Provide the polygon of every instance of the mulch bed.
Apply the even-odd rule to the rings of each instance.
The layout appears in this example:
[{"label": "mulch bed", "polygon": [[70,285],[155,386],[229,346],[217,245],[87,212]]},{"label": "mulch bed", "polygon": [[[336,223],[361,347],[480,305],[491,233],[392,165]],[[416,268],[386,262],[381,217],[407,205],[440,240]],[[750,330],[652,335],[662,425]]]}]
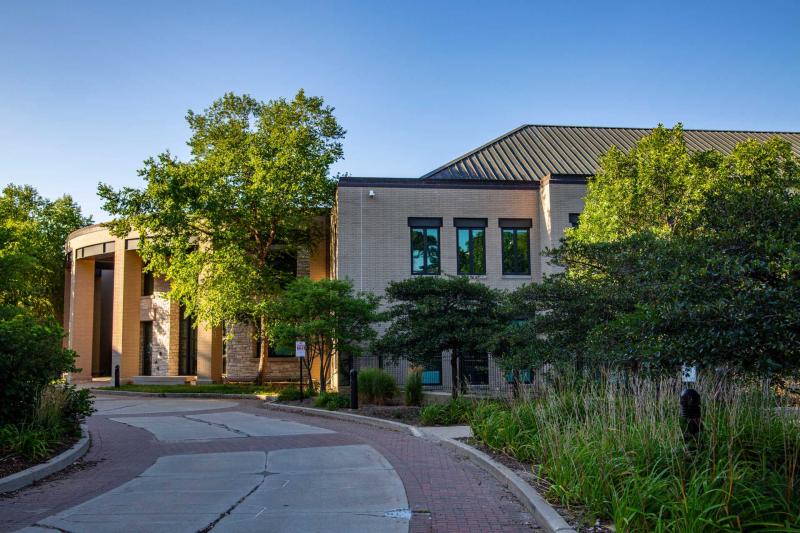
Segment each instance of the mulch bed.
[{"label": "mulch bed", "polygon": [[8,476],[24,470],[31,467],[44,463],[67,450],[71,447],[81,438],[77,436],[75,437],[69,437],[57,445],[47,457],[40,460],[29,460],[17,455],[6,455],[5,451],[2,452],[2,457],[0,457],[0,478]]},{"label": "mulch bed", "polygon": [[510,469],[532,487],[555,508],[562,517],[573,527],[581,533],[603,533],[616,531],[610,522],[598,522],[593,525],[586,525],[587,519],[585,510],[575,506],[567,508],[547,496],[551,484],[537,474],[538,469],[536,465],[525,464],[510,456],[490,448],[475,438],[468,438],[464,439],[458,439],[483,452]]}]

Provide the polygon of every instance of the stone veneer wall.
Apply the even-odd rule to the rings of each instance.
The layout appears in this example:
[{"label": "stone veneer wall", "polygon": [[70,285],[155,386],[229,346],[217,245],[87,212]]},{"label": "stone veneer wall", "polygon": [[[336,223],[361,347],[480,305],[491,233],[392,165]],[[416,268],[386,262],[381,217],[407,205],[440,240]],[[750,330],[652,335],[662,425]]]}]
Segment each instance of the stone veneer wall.
[{"label": "stone veneer wall", "polygon": [[226,356],[227,360],[226,367],[227,381],[253,381],[258,378],[260,362],[259,358],[254,357],[255,349],[255,341],[253,338],[253,325],[245,323],[236,323],[230,328],[229,337],[226,341]]},{"label": "stone veneer wall", "polygon": [[161,277],[155,277],[153,296],[141,296],[140,305],[141,321],[153,321],[153,337],[151,375],[156,376],[165,376],[177,374],[178,356],[178,320],[179,308],[167,298],[166,294],[169,290],[169,283]]}]

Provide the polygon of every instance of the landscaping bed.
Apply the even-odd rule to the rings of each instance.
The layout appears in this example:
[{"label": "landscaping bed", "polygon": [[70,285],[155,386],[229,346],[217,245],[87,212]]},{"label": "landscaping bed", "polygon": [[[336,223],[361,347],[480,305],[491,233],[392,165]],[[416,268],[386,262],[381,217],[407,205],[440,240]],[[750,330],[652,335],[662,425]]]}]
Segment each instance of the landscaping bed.
[{"label": "landscaping bed", "polygon": [[598,521],[628,531],[795,531],[800,529],[800,427],[775,406],[776,399],[757,387],[731,387],[723,391],[712,385],[697,385],[703,399],[702,429],[697,437],[685,438],[677,402],[682,384],[667,380],[618,384],[590,382],[552,387],[550,394],[513,403],[479,403],[469,416],[477,446],[516,471],[545,497],[587,529]]},{"label": "landscaping bed", "polygon": [[239,394],[258,395],[275,395],[279,393],[276,388],[268,385],[212,384],[189,385],[187,384],[125,384],[118,387],[109,386],[97,388],[100,391],[114,391],[137,392],[160,394],[200,394],[204,393],[215,394],[230,394],[235,395]]},{"label": "landscaping bed", "polygon": [[49,444],[49,450],[45,454],[32,457],[22,455],[11,449],[7,448],[0,450],[0,478],[8,476],[46,462],[69,449],[77,443],[81,435],[68,435],[58,442]]}]

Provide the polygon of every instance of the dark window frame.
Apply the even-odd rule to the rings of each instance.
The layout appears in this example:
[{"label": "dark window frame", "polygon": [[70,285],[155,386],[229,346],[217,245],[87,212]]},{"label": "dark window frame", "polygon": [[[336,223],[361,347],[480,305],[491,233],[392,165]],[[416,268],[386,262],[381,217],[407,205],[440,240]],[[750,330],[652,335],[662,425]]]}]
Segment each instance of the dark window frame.
[{"label": "dark window frame", "polygon": [[573,228],[577,228],[580,222],[580,214],[582,213],[569,213],[568,216],[568,221],[569,225]]},{"label": "dark window frame", "polygon": [[152,376],[153,356],[153,346],[154,334],[153,321],[142,321],[140,324],[140,372],[142,376]]},{"label": "dark window frame", "polygon": [[154,294],[154,276],[152,271],[143,271],[142,274],[142,287],[141,296],[150,296]]},{"label": "dark window frame", "polygon": [[[486,275],[487,266],[486,255],[486,227],[456,227],[456,241],[457,273],[460,275],[471,275],[475,276]],[[475,272],[475,237],[472,233],[476,231],[482,232],[483,238],[483,251],[484,263],[482,272]],[[469,267],[468,272],[462,272],[462,261],[460,253],[460,232],[468,232],[468,245]]]},{"label": "dark window frame", "polygon": [[[412,276],[423,275],[437,275],[441,274],[441,233],[442,219],[438,217],[408,217],[410,253],[410,271]],[[428,233],[435,231],[436,239],[437,257],[438,259],[435,271],[430,271],[428,247],[424,247],[422,251],[423,257],[423,267],[421,271],[415,270],[414,261],[414,231],[422,231],[425,239],[428,237]]]},{"label": "dark window frame", "polygon": [[[531,275],[530,244],[530,228],[510,227],[500,227],[501,247],[501,253],[502,275],[514,275],[527,276]],[[510,232],[512,236],[513,258],[511,263],[518,265],[521,259],[526,259],[527,269],[514,268],[514,270],[507,270],[506,265],[506,252],[504,239],[506,232]],[[518,235],[521,231],[526,233],[527,249],[527,259],[518,251]]]}]

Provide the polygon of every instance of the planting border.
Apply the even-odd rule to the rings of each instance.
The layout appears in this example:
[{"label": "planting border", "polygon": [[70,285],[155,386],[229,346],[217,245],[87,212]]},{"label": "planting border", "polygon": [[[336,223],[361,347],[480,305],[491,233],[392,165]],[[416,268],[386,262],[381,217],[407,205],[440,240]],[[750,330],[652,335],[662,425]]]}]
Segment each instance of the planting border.
[{"label": "planting border", "polygon": [[5,493],[18,490],[32,484],[37,481],[60,471],[64,469],[82,457],[88,451],[91,441],[91,437],[86,425],[82,423],[81,428],[82,436],[71,448],[52,458],[46,462],[7,476],[0,479],[0,493]]},{"label": "planting border", "polygon": [[189,393],[157,392],[123,391],[92,389],[93,395],[101,395],[120,396],[159,397],[168,398],[172,397],[179,398],[202,398],[225,399],[242,399],[265,400],[271,395],[243,394],[232,393],[228,394],[222,393]]},{"label": "planting border", "polygon": [[332,411],[316,408],[297,406],[282,404],[268,401],[263,404],[264,408],[280,411],[349,421],[389,430],[403,432],[416,437],[424,437],[423,433],[416,427],[408,424],[342,411]]}]

